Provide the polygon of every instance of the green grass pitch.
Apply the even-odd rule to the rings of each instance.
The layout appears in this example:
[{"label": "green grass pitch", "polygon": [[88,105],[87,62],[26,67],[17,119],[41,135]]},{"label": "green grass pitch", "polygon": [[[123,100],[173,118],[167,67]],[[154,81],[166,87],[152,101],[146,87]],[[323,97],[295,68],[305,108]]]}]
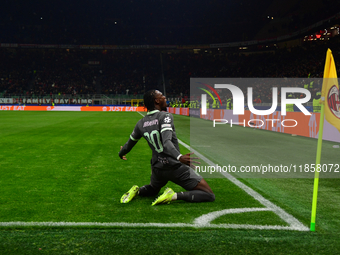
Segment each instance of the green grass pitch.
[{"label": "green grass pitch", "polygon": [[[280,254],[335,254],[340,247],[338,240],[340,223],[338,214],[340,207],[340,179],[320,179],[318,207],[315,233],[286,230],[270,230],[195,228],[185,226],[204,214],[227,209],[265,207],[225,178],[206,178],[216,195],[216,201],[212,203],[191,204],[178,201],[169,205],[151,207],[152,198],[138,198],[127,204],[119,204],[120,197],[134,184],[141,186],[149,182],[151,152],[145,140],[141,140],[127,156],[128,160],[123,162],[118,156],[119,147],[126,142],[135,124],[141,117],[139,113],[108,112],[12,112],[2,111],[0,117],[0,222],[34,222],[137,223],[183,224],[183,227],[118,227],[92,226],[56,227],[36,226],[26,227],[22,225],[0,227],[0,254],[129,254],[133,253],[148,254]],[[262,141],[275,139],[286,154],[273,160],[279,164],[283,158],[289,158],[289,152],[302,162],[309,162],[315,158],[316,140],[247,128],[228,129],[228,152],[232,155],[227,161],[237,166],[246,152],[248,162],[259,162],[267,157],[269,151],[274,151],[278,148]],[[290,214],[308,227],[310,220],[313,179],[270,179],[248,178],[241,181]],[[211,224],[279,225],[287,226],[286,222],[270,210],[224,215],[214,220]],[[190,117],[175,116],[175,124],[178,137],[186,144],[190,144]],[[326,162],[339,157],[339,153],[330,142],[324,142],[322,155]],[[262,148],[255,149],[249,146],[240,149],[240,144],[245,143],[242,139],[252,143],[261,142]],[[223,159],[208,153],[204,155],[215,162],[223,163]],[[176,191],[182,191],[181,187],[168,183]],[[181,153],[187,153],[187,149],[181,146]]]}]

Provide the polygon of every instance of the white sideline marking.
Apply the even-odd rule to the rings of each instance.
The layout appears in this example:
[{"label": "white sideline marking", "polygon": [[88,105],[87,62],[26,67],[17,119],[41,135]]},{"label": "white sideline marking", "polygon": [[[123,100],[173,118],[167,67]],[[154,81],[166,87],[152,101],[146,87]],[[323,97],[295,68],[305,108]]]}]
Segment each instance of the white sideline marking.
[{"label": "white sideline marking", "polygon": [[141,113],[142,112],[137,112],[142,116],[144,117],[146,116]]},{"label": "white sideline marking", "polygon": [[[215,211],[201,216],[195,219],[193,224],[181,223],[140,223],[110,222],[106,223],[90,222],[11,222],[0,222],[0,227],[156,227],[177,228],[189,227],[193,228],[232,229],[241,229],[264,230],[286,230],[305,231],[309,231],[309,229],[291,215],[287,213],[281,208],[275,205],[255,191],[227,173],[222,173],[226,178],[242,189],[248,194],[265,206],[265,208],[237,208]],[[231,224],[210,224],[210,222],[219,217],[226,214],[251,212],[255,212],[257,211],[272,211],[280,217],[284,221],[289,224],[289,226],[269,225]],[[193,152],[205,162],[211,165],[215,165],[214,163],[198,152],[180,140],[178,139],[179,143],[189,150]],[[138,113],[144,117],[144,115],[139,112]]]},{"label": "white sideline marking", "polygon": [[194,224],[201,225],[211,224],[210,223],[210,222],[219,217],[228,214],[233,214],[249,212],[266,211],[272,211],[268,208],[235,208],[231,209],[228,209],[217,211],[212,212],[207,214],[205,214],[199,217],[194,220]]},{"label": "white sideline marking", "polygon": [[290,230],[305,231],[298,228],[289,227],[285,226],[271,225],[258,225],[236,224],[207,224],[203,225],[199,224],[175,223],[124,223],[126,222],[118,223],[109,223],[87,222],[0,222],[0,227],[110,227],[142,227],[140,228],[147,227],[176,228],[182,228],[187,227],[196,228],[229,229],[237,229],[272,230]]}]

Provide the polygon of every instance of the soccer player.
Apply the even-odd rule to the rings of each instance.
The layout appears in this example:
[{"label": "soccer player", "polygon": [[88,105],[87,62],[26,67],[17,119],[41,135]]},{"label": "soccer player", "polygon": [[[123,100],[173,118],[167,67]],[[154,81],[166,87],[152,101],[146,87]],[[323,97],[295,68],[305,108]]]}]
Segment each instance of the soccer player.
[{"label": "soccer player", "polygon": [[195,161],[196,157],[191,157],[192,152],[182,156],[180,152],[178,142],[173,121],[173,117],[170,113],[166,112],[166,98],[159,90],[150,90],[144,94],[144,104],[147,109],[147,115],[138,121],[128,141],[121,149],[118,156],[123,160],[127,160],[125,155],[133,148],[140,138],[144,137],[147,141],[152,151],[151,167],[152,171],[150,184],[139,187],[135,185],[126,193],[121,197],[121,203],[128,203],[137,195],[144,197],[153,196],[157,196],[160,190],[170,181],[182,187],[188,191],[176,193],[170,188],[165,189],[164,193],[153,202],[152,206],[159,204],[169,203],[175,200],[183,200],[189,202],[211,202],[215,200],[215,196],[207,182],[190,167],[194,163],[200,163]]}]

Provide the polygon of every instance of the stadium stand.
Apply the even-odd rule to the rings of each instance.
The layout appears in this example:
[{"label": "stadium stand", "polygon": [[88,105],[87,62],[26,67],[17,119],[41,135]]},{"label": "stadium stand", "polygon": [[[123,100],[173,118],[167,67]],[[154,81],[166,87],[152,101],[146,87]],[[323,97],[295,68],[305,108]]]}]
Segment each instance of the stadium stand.
[{"label": "stadium stand", "polygon": [[[26,95],[47,96],[51,94],[68,95],[100,94],[111,95],[136,95],[143,94],[144,90],[154,87],[162,88],[162,76],[160,56],[162,53],[162,58],[167,96],[172,97],[184,96],[189,94],[190,77],[243,77],[247,78],[260,77],[272,78],[289,77],[293,78],[314,77],[318,78],[322,77],[326,48],[332,48],[335,61],[339,58],[339,38],[335,37],[326,42],[313,41],[304,43],[299,47],[277,49],[266,51],[259,51],[254,54],[241,54],[239,50],[232,51],[223,49],[211,49],[195,52],[191,49],[187,50],[110,50],[56,49],[38,49],[0,48],[0,54],[2,61],[0,65],[0,92],[5,97],[11,95]],[[265,88],[257,90],[263,102],[272,102]],[[317,87],[314,87],[312,93],[316,93]]]}]

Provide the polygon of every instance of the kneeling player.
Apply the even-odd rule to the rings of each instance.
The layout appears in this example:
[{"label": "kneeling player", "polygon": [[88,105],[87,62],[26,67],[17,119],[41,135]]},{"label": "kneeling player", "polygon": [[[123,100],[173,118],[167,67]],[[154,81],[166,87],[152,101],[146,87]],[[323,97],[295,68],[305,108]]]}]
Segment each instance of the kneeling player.
[{"label": "kneeling player", "polygon": [[196,174],[190,166],[194,163],[198,163],[188,154],[184,155],[180,154],[179,148],[172,115],[166,112],[166,98],[158,90],[150,90],[144,94],[144,102],[148,114],[138,121],[127,143],[120,150],[119,155],[121,159],[126,160],[125,156],[133,147],[142,136],[146,139],[152,151],[151,170],[152,168],[151,180],[149,185],[145,185],[140,188],[135,185],[126,193],[121,197],[121,203],[129,203],[136,195],[145,196],[157,196],[160,190],[170,181],[184,188],[186,192],[175,193],[171,188],[167,188],[162,195],[155,200],[152,205],[167,203],[176,200],[183,200],[189,202],[211,202],[215,200],[215,196],[207,182],[202,177]]}]

